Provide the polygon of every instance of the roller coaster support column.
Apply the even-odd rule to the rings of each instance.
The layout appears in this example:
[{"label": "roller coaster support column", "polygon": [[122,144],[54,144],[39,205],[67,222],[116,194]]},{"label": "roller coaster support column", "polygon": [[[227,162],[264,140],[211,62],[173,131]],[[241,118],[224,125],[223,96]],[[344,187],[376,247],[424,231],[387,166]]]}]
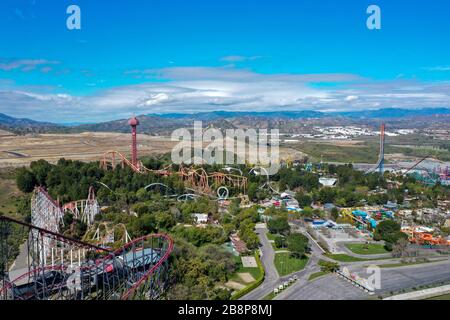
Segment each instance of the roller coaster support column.
[{"label": "roller coaster support column", "polygon": [[132,130],[132,163],[137,169],[139,165],[140,164],[138,164],[137,149],[137,127],[139,124],[138,118],[134,117],[129,120],[128,124],[131,126]]},{"label": "roller coaster support column", "polygon": [[384,173],[384,157],[385,147],[384,149],[385,141],[385,126],[384,122],[381,126],[380,141],[380,158],[379,171],[381,175]]},{"label": "roller coaster support column", "polygon": [[[9,227],[5,221],[2,218],[0,221],[0,287],[2,287],[9,281],[8,272],[8,246],[7,239],[9,235]],[[6,300],[8,292],[4,291],[2,297],[0,295],[0,300]]]}]

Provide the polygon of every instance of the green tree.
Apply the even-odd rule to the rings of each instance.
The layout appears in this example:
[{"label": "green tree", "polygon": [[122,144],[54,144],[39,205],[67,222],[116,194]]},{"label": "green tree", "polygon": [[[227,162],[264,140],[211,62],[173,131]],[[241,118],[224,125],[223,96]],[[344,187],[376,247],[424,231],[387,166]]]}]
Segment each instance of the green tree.
[{"label": "green tree", "polygon": [[308,248],[308,238],[302,234],[297,233],[293,233],[287,237],[287,247],[293,257],[300,258],[302,258],[305,254]]},{"label": "green tree", "polygon": [[27,193],[32,192],[36,184],[36,180],[35,177],[32,172],[31,172],[25,168],[23,168],[18,171],[16,178],[16,182],[17,186],[22,192]]},{"label": "green tree", "polygon": [[34,175],[36,179],[37,184],[42,186],[46,186],[46,181],[48,173],[52,170],[52,165],[46,161],[41,159],[41,160],[31,162],[30,167],[30,168]]},{"label": "green tree", "polygon": [[374,233],[374,240],[385,240],[385,248],[390,251],[393,249],[393,245],[402,238],[404,239],[408,238],[406,234],[400,231],[401,227],[399,223],[391,220],[385,220],[378,223]]},{"label": "green tree", "polygon": [[335,272],[339,269],[339,265],[338,263],[322,260],[320,260],[319,263],[318,263],[321,268],[321,271],[324,272],[330,273]]},{"label": "green tree", "polygon": [[247,193],[250,200],[253,200],[257,198],[258,184],[253,182],[252,181],[249,185],[248,189],[248,193]]},{"label": "green tree", "polygon": [[331,210],[331,217],[335,222],[338,219],[339,215],[339,210],[335,207],[334,206]]},{"label": "green tree", "polygon": [[286,242],[286,238],[283,236],[276,236],[274,239],[275,246],[278,248],[285,248],[287,243]]},{"label": "green tree", "polygon": [[305,193],[296,193],[295,198],[298,202],[300,207],[302,208],[307,206],[311,206],[312,201],[312,197],[309,195]]},{"label": "green tree", "polygon": [[313,214],[313,209],[310,207],[305,207],[304,209],[303,207],[302,215],[305,217],[311,218]]},{"label": "green tree", "polygon": [[319,196],[318,200],[322,203],[333,203],[336,196],[336,190],[330,187],[323,187],[319,192]]},{"label": "green tree", "polygon": [[268,228],[271,233],[276,234],[288,234],[290,230],[290,227],[288,222],[287,217],[278,217],[273,219],[269,220],[268,224]]}]

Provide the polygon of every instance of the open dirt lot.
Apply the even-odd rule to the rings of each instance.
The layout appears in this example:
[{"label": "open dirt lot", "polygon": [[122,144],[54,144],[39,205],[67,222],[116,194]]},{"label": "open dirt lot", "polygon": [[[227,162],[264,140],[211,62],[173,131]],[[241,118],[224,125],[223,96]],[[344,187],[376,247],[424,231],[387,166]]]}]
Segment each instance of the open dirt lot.
[{"label": "open dirt lot", "polygon": [[242,280],[242,281],[246,283],[250,283],[254,281],[255,281],[255,280],[251,274],[249,273],[238,273],[238,275]]},{"label": "open dirt lot", "polygon": [[[4,131],[0,133],[0,168],[27,166],[33,161],[44,159],[55,164],[62,157],[68,159],[86,161],[94,161],[99,160],[104,153],[112,150],[119,151],[129,158],[131,146],[131,135],[120,133],[95,133],[89,132],[77,134],[33,134],[18,136]],[[138,134],[138,151],[140,157],[145,156],[164,154],[170,152],[177,142],[171,141],[169,137],[161,136],[157,137],[142,134]],[[280,147],[280,158],[283,159],[290,157],[294,159],[304,156],[301,152],[294,149]],[[204,147],[208,144],[204,142]]]},{"label": "open dirt lot", "polygon": [[[111,150],[115,150],[123,153],[124,155],[129,156],[130,151],[131,139],[130,134],[112,133],[82,133],[80,134],[44,134],[19,136],[13,135],[4,135],[0,136],[0,167],[15,167],[29,165],[30,162],[41,159],[45,159],[50,162],[54,162],[63,157],[67,159],[86,161],[92,161],[99,160],[102,154]],[[138,135],[138,147],[140,156],[162,154],[170,151],[176,142],[172,142],[169,137],[157,137],[145,135]]]}]

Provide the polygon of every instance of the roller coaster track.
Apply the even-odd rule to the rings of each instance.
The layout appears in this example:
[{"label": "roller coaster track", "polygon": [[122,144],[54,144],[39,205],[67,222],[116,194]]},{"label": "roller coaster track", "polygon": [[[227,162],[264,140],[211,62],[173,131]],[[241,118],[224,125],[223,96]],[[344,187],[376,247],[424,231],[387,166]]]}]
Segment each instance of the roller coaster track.
[{"label": "roller coaster track", "polygon": [[414,165],[407,169],[403,175],[406,175],[414,169],[421,163],[430,157],[430,155],[428,155],[422,158],[414,164]]},{"label": "roller coaster track", "polygon": [[94,188],[90,186],[87,199],[74,201],[67,203],[62,206],[62,209],[64,213],[68,212],[72,213],[75,219],[78,219],[90,226],[93,224],[96,215],[100,213],[100,207],[95,196]]},{"label": "roller coaster track", "polygon": [[385,155],[385,125],[386,124],[382,123],[380,129],[380,138],[379,153],[377,162],[374,167],[365,172],[367,173],[366,174],[374,172],[378,169],[381,175],[384,173]]},{"label": "roller coaster track", "polygon": [[189,186],[201,192],[207,193],[211,193],[212,189],[211,185],[219,186],[224,185],[236,187],[244,191],[247,187],[247,178],[241,175],[219,172],[214,172],[209,174],[202,168],[196,168],[180,166],[178,171],[171,170],[171,166],[158,170],[154,170],[147,168],[140,161],[137,166],[136,166],[122,154],[116,151],[109,151],[102,155],[100,162],[100,167],[105,170],[112,169],[119,165],[123,168],[126,166],[130,167],[135,173],[151,173],[160,176],[167,176],[176,175]]},{"label": "roller coaster track", "polygon": [[109,151],[104,153],[100,161],[100,167],[105,170],[114,169],[117,165],[121,165],[122,169],[126,166],[130,167],[134,172],[139,173],[152,173],[156,175],[165,176],[171,175],[170,166],[166,168],[158,170],[153,170],[146,167],[139,161],[136,166],[121,153],[117,151]]},{"label": "roller coaster track", "polygon": [[[0,220],[0,247],[1,251],[0,290],[0,299],[11,300],[59,300],[158,299],[168,285],[167,273],[169,256],[173,249],[173,240],[166,234],[152,234],[134,240],[114,251],[82,241],[72,239],[63,235],[10,218],[1,215]],[[7,271],[7,264],[14,258],[10,249],[13,225],[16,233],[18,228],[23,228],[28,235],[26,250],[29,262],[26,269],[15,271],[19,274],[11,282],[9,278],[14,271]],[[36,244],[43,242],[45,238],[49,238],[58,243],[50,252],[39,252],[44,247]]]},{"label": "roller coaster track", "polygon": [[266,177],[266,182],[259,186],[259,189],[263,189],[267,187],[269,190],[276,194],[280,194],[280,191],[275,189],[272,185],[272,181],[270,181],[270,176],[268,172],[264,167],[256,166],[252,168],[251,168],[249,172],[249,174],[253,174],[258,175],[264,174]]},{"label": "roller coaster track", "polygon": [[[91,241],[95,241],[95,244],[100,244],[104,245],[111,244],[117,241],[121,241],[123,243],[127,243],[132,241],[126,228],[125,224],[122,223],[102,222],[97,225],[94,225],[95,229],[91,228],[84,236],[83,240],[89,239],[89,236],[93,234]],[[120,239],[116,240],[116,233],[121,233]]]}]

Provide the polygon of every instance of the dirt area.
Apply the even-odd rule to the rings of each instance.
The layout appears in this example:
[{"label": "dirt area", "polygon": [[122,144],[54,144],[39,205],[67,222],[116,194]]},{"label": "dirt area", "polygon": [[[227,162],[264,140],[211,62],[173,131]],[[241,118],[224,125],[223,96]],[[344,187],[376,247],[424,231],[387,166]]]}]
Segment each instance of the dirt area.
[{"label": "dirt area", "polygon": [[238,275],[242,280],[243,282],[248,283],[254,282],[255,280],[251,274],[246,272],[247,273],[238,273]]},{"label": "dirt area", "polygon": [[[54,163],[63,157],[67,159],[86,161],[98,161],[105,152],[113,150],[121,152],[128,157],[130,153],[131,143],[131,138],[130,134],[117,133],[93,133],[89,132],[78,134],[43,134],[13,135],[5,131],[0,131],[0,168],[27,166],[33,161],[44,159],[52,163]],[[140,134],[138,136],[138,148],[140,157],[144,156],[164,154],[170,152],[177,142],[171,141],[169,137],[158,137]],[[280,158],[285,159],[290,156],[293,158],[300,158],[304,155],[296,150],[288,148],[280,148]]]},{"label": "dirt area", "polygon": [[7,131],[3,130],[0,129],[0,137],[9,136],[13,135],[13,134]]},{"label": "dirt area", "polygon": [[245,256],[241,257],[241,262],[242,260],[243,267],[248,267],[252,268],[257,267],[257,263],[256,262],[255,257],[251,256]]},{"label": "dirt area", "polygon": [[224,285],[232,289],[236,290],[240,290],[246,286],[235,281],[230,280]]},{"label": "dirt area", "polygon": [[286,147],[280,147],[280,152],[279,156],[281,160],[294,159],[303,159],[307,154],[295,149]]},{"label": "dirt area", "polygon": [[[77,134],[54,134],[22,135],[24,136],[10,135],[2,136],[0,140],[0,167],[15,167],[27,165],[31,162],[40,159],[44,159],[50,162],[54,162],[63,157],[67,159],[86,161],[92,161],[99,160],[102,154],[111,150],[115,150],[123,153],[128,156],[130,151],[130,147],[131,141],[130,134],[112,133],[88,133]],[[145,135],[138,135],[138,147],[140,156],[162,154],[170,151],[176,142],[172,142],[169,137],[157,137]]]},{"label": "dirt area", "polygon": [[326,139],[328,140],[313,140],[314,143],[321,144],[327,144],[337,146],[357,147],[361,147],[364,142],[365,141],[359,140],[341,140],[339,139],[335,140],[329,139],[331,140]]}]

